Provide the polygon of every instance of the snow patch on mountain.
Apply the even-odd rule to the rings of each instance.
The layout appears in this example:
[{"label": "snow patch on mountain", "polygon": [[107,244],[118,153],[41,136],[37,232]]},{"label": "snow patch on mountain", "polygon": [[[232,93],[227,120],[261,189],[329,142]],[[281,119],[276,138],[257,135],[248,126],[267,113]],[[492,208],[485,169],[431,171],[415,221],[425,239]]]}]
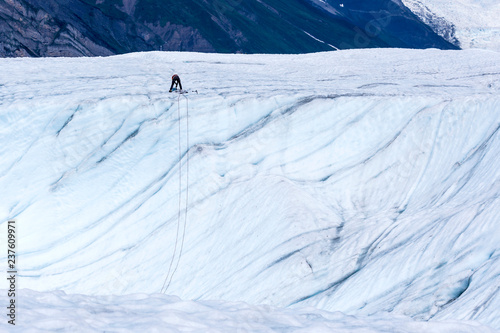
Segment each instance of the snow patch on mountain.
[{"label": "snow patch on mountain", "polygon": [[447,0],[403,0],[404,4],[440,35],[449,41],[465,49],[472,48],[482,48],[500,51],[500,2],[492,0],[459,0],[455,1]]}]

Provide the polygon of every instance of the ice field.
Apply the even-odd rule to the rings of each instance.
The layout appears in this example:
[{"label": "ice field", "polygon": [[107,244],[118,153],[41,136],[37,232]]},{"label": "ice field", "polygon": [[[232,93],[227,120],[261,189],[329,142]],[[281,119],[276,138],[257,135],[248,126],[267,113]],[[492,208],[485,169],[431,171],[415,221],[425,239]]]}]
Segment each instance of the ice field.
[{"label": "ice field", "polygon": [[[156,52],[100,58],[0,59],[0,222],[0,244],[5,247],[7,221],[15,218],[17,230],[17,328],[34,331],[260,332],[494,332],[500,330],[500,52],[480,50],[461,51],[376,49],[296,55],[234,55]],[[172,73],[178,73],[188,94],[168,93]],[[0,321],[0,329],[10,329],[6,319]],[[8,302],[6,290],[0,290],[4,304]],[[7,264],[6,252],[2,249],[1,262]],[[0,289],[9,288],[4,278]]]},{"label": "ice field", "polygon": [[453,27],[454,36],[459,40],[461,49],[478,48],[500,51],[500,26],[499,22],[500,12],[500,2],[492,0],[402,0],[403,3],[426,23],[441,21],[441,24],[445,24],[444,20]]}]

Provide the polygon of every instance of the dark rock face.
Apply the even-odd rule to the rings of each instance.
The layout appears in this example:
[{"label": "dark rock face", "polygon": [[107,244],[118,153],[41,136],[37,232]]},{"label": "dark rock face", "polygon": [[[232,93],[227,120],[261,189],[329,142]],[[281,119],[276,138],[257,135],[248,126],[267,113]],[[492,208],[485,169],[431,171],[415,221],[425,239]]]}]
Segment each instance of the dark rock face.
[{"label": "dark rock face", "polygon": [[[414,17],[396,12],[389,13],[391,19],[390,24],[376,26],[376,34],[370,32],[375,27],[368,25],[378,13],[388,13],[387,4],[394,4],[392,0],[345,1],[351,8],[341,8],[334,2],[327,3],[316,0],[213,0],[185,0],[181,2],[172,0],[5,0],[0,2],[0,57],[38,56],[104,56],[139,51],[163,50],[176,51],[266,53],[298,53],[324,51],[334,49],[366,47],[419,47],[456,48]],[[360,3],[370,4],[361,8]]]},{"label": "dark rock face", "polygon": [[165,51],[186,51],[209,52],[214,52],[216,51],[207,40],[205,40],[199,32],[193,28],[167,23],[164,27],[157,24],[147,23],[146,26],[158,36],[159,40],[157,45],[155,45],[155,49],[159,49]]},{"label": "dark rock face", "polygon": [[[7,0],[0,3],[0,57],[8,57],[29,56],[33,57],[46,56],[105,56],[136,51],[165,50],[190,50],[204,52],[214,52],[215,50],[195,29],[172,24],[161,26],[150,23],[136,23],[131,15],[115,10],[123,15],[108,15],[102,10],[81,1],[73,0]],[[134,0],[127,3],[133,14]]]},{"label": "dark rock face", "polygon": [[4,2],[0,2],[0,56],[4,57],[19,56],[77,56],[110,55],[114,52],[100,45],[86,36],[74,26],[58,19],[44,10],[33,6],[26,1],[20,0],[8,0]]}]

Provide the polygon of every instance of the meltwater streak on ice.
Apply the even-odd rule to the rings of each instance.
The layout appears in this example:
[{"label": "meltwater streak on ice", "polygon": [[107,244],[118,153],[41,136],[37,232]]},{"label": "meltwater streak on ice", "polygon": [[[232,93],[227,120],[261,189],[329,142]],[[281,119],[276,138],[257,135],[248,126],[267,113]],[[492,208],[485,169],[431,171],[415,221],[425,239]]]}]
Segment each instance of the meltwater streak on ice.
[{"label": "meltwater streak on ice", "polygon": [[[494,52],[468,51],[363,50],[305,55],[219,55],[184,53],[150,53],[91,59],[1,59],[5,72],[0,81],[0,140],[8,144],[0,146],[0,188],[2,221],[15,217],[20,225],[20,287],[42,291],[61,289],[71,293],[100,294],[158,293],[174,251],[178,209],[178,169],[190,162],[189,211],[184,251],[168,292],[186,299],[215,299],[292,307],[309,305],[363,316],[389,312],[425,319],[475,320],[499,329],[499,284],[498,223],[499,197],[500,55]],[[176,72],[201,94],[190,96],[190,146],[178,148],[178,120],[175,98],[167,93],[170,72]]]}]

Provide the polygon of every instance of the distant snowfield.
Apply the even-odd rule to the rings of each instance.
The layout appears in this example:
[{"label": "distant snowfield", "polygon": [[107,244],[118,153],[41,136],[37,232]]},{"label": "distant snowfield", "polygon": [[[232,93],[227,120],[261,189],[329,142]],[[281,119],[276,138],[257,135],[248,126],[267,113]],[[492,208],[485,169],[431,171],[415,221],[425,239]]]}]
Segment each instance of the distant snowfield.
[{"label": "distant snowfield", "polygon": [[435,19],[443,18],[447,21],[455,26],[455,36],[460,42],[460,47],[465,49],[474,48],[479,48],[500,51],[500,2],[495,0],[403,0],[403,3],[427,23],[431,20],[431,15]]},{"label": "distant snowfield", "polygon": [[[227,55],[155,52],[102,58],[0,59],[0,203],[1,239],[6,239],[6,220],[16,219],[18,246],[18,324],[27,331],[32,330],[246,332],[353,332],[494,332],[500,329],[500,217],[500,53],[481,50],[452,51],[380,49],[343,51],[302,55]],[[168,93],[172,73],[178,73],[188,94]],[[1,291],[3,303],[8,302],[5,291]],[[4,250],[0,262],[8,262]],[[10,328],[5,319],[0,327]],[[7,289],[6,278],[0,288]]]}]

